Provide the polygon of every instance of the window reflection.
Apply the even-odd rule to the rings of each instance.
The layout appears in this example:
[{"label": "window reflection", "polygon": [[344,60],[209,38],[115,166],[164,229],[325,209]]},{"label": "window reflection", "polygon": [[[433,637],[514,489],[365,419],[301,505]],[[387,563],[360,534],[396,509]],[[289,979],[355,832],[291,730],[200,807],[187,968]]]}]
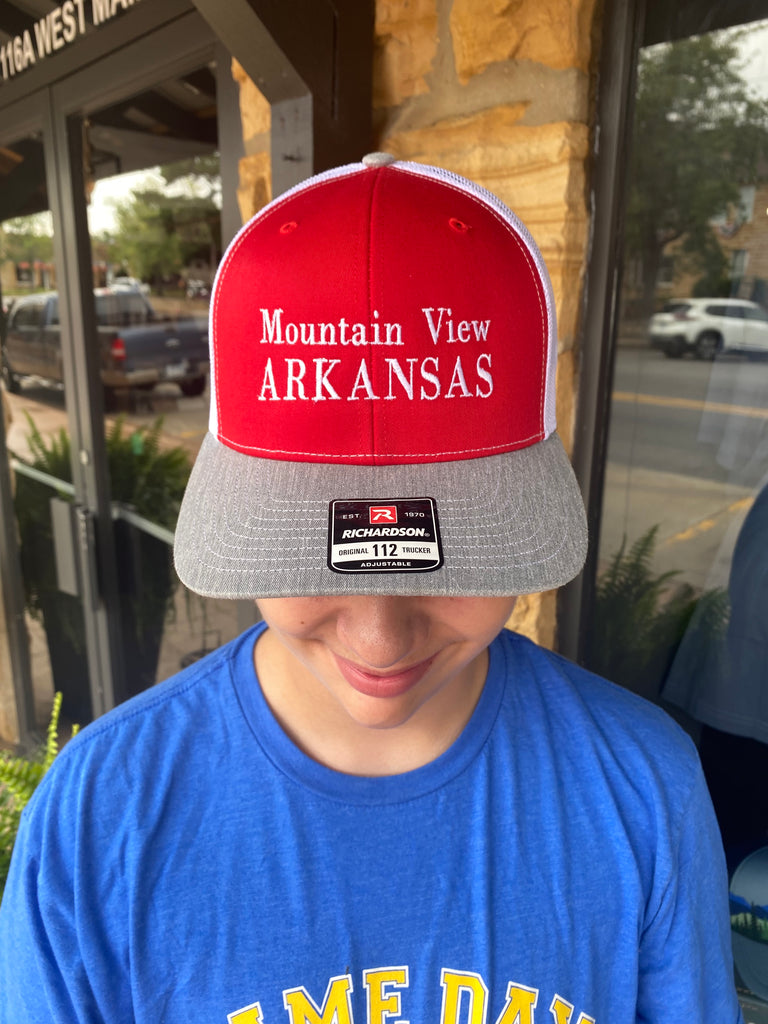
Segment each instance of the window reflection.
[{"label": "window reflection", "polygon": [[640,55],[626,219],[623,287],[620,302],[595,605],[587,646],[587,662],[597,671],[663,705],[684,724],[697,742],[723,835],[730,873],[735,960],[742,998],[749,1001],[749,1020],[768,1021],[768,898],[768,398],[768,75],[749,56],[767,52],[768,22],[645,48]]}]

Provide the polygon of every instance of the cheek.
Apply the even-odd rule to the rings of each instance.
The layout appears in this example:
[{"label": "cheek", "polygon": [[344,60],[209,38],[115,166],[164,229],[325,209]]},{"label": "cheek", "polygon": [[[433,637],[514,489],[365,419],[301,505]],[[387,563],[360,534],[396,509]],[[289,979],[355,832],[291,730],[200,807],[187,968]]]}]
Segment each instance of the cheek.
[{"label": "cheek", "polygon": [[469,639],[473,637],[484,638],[489,642],[503,629],[511,615],[516,603],[517,597],[487,598],[459,598],[451,611],[451,619],[456,629],[461,631]]},{"label": "cheek", "polygon": [[271,629],[287,637],[302,639],[312,635],[322,628],[328,616],[328,609],[323,598],[270,598],[257,601],[257,606],[264,620]]}]

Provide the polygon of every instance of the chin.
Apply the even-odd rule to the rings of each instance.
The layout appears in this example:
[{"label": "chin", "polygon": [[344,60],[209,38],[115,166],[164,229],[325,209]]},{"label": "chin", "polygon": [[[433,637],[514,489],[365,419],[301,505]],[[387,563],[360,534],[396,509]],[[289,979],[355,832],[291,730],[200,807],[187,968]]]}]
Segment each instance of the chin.
[{"label": "chin", "polygon": [[356,724],[364,728],[379,731],[394,729],[407,723],[418,709],[420,705],[405,704],[384,698],[365,698],[345,706],[345,711]]}]

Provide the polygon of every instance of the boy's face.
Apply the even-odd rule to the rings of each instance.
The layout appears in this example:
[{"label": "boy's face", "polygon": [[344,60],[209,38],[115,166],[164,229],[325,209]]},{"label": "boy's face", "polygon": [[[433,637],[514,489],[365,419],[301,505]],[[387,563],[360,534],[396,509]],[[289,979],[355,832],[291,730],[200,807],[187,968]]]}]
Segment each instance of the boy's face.
[{"label": "boy's face", "polygon": [[515,598],[336,596],[332,597],[267,599],[256,602],[270,629],[272,648],[278,640],[276,667],[295,689],[299,706],[302,693],[326,712],[343,712],[341,721],[371,729],[388,729],[404,724],[419,712],[443,716],[470,714],[485,679],[488,645],[503,628],[514,607]]}]

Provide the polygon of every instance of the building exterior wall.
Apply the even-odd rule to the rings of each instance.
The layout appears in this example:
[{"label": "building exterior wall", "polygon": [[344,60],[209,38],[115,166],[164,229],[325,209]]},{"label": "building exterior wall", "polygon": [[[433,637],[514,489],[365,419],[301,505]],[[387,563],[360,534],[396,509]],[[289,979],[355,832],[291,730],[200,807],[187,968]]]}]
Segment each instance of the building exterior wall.
[{"label": "building exterior wall", "polygon": [[[762,218],[768,207],[768,181],[762,175],[752,190],[751,201],[747,209],[731,203],[725,214],[711,224],[715,236],[726,258],[724,290],[716,291],[713,295],[737,297],[758,302],[768,309],[768,238]],[[684,239],[677,239],[666,246],[665,261],[656,284],[656,312],[670,299],[681,298],[702,293],[695,290],[704,271],[691,265],[691,256],[685,252]],[[637,306],[642,289],[639,265],[630,263],[624,273],[623,309],[631,313]]]},{"label": "building exterior wall", "polygon": [[[499,195],[526,223],[543,253],[553,281],[559,329],[558,422],[564,445],[570,450],[573,437],[578,366],[577,339],[589,228],[587,184],[591,141],[592,73],[596,60],[601,9],[595,0],[390,0],[377,0],[373,96],[376,147],[400,158],[435,164],[469,177]],[[245,152],[240,168],[240,210],[246,220],[269,198],[269,109],[265,101],[235,62],[234,77],[240,83]],[[550,646],[555,640],[555,594],[525,596],[518,603],[512,625]]]}]

